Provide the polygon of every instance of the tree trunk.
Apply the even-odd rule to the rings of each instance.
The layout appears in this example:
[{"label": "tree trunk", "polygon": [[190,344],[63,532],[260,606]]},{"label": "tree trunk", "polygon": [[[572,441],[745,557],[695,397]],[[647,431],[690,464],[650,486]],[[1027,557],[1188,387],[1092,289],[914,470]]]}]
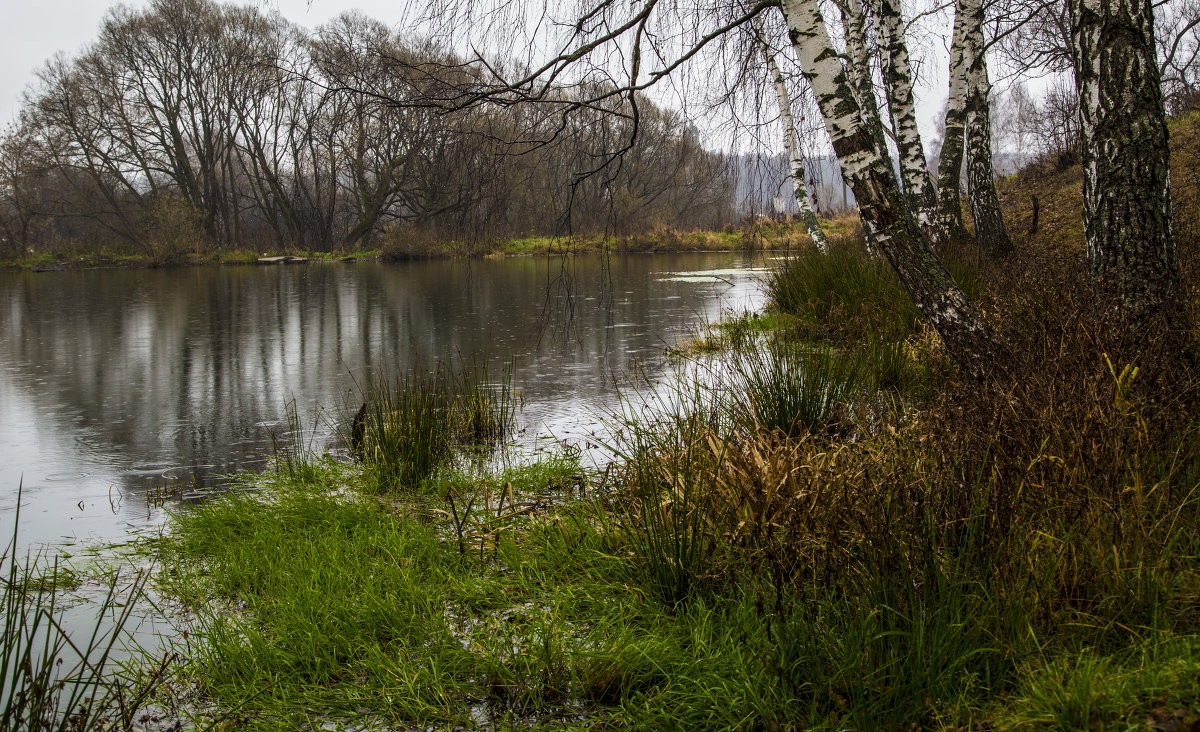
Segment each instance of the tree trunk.
[{"label": "tree trunk", "polygon": [[982,0],[960,0],[959,6],[967,20],[963,62],[966,69],[968,87],[966,109],[966,148],[968,191],[972,215],[975,225],[977,243],[985,251],[992,254],[1003,255],[1010,253],[1013,247],[1004,222],[995,188],[991,150],[990,106],[989,101],[990,89],[986,61],[986,47],[983,28],[985,16]]},{"label": "tree trunk", "polygon": [[1135,324],[1154,314],[1178,315],[1183,309],[1170,191],[1168,139],[1153,32],[1153,14],[1150,0],[1069,0],[1072,23],[1072,49],[1082,126],[1084,185],[1084,223],[1088,258],[1093,273],[1118,296],[1126,315]]},{"label": "tree trunk", "polygon": [[952,239],[965,240],[969,236],[963,223],[960,196],[960,183],[964,150],[966,103],[968,88],[964,52],[967,18],[964,12],[956,3],[955,18],[950,54],[949,75],[950,80],[943,143],[939,162],[938,179],[939,216],[944,230]]},{"label": "tree trunk", "polygon": [[[842,13],[845,48],[845,67],[850,79],[849,88],[859,109],[860,123],[871,137],[879,154],[887,161],[889,172],[894,170],[887,147],[884,130],[876,99],[870,52],[868,48],[867,11],[861,0],[846,0],[838,5]],[[870,251],[877,252],[879,248],[878,235],[873,224],[863,217],[864,236]],[[822,31],[828,37],[827,30]]]},{"label": "tree trunk", "polygon": [[935,253],[930,242],[913,219],[885,155],[881,153],[870,131],[864,126],[857,101],[828,34],[816,0],[783,0],[782,6],[802,70],[813,89],[845,178],[856,196],[865,226],[875,230],[880,250],[886,256],[922,314],[938,332],[952,358],[974,376],[982,376],[995,364],[999,347],[982,314],[964,295]]},{"label": "tree trunk", "polygon": [[903,21],[898,2],[894,0],[877,0],[874,6],[879,22],[882,45],[883,78],[899,156],[901,176],[911,206],[923,231],[938,245],[945,243],[949,238],[938,217],[937,191],[930,173],[916,119],[909,56],[903,30]]},{"label": "tree trunk", "polygon": [[774,58],[772,51],[765,41],[760,24],[756,24],[756,31],[761,52],[766,63],[774,84],[781,115],[781,122],[784,128],[784,139],[795,198],[810,237],[820,252],[824,253],[828,252],[828,242],[810,202],[810,195],[805,183],[805,171],[800,153],[798,136],[791,108],[791,101],[784,77]]}]

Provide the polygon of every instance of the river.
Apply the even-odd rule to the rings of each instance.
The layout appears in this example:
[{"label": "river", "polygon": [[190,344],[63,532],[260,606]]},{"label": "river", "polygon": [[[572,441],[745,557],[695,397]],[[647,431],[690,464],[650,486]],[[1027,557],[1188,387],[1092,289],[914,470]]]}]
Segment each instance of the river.
[{"label": "river", "polygon": [[293,399],[304,423],[318,426],[318,442],[328,444],[331,423],[355,403],[355,382],[370,368],[401,366],[446,355],[513,363],[512,386],[523,398],[517,416],[524,446],[551,439],[582,445],[599,420],[618,405],[617,387],[636,368],[653,377],[666,368],[665,350],[723,311],[759,308],[761,256],[705,253],[436,261],[182,268],[166,270],[90,270],[44,273],[0,273],[0,520],[9,532],[21,489],[20,537],[23,547],[113,543],[164,520],[163,503],[154,497],[166,487],[192,501],[224,485],[227,475],[262,467],[271,455],[272,435],[286,430],[286,408]]}]

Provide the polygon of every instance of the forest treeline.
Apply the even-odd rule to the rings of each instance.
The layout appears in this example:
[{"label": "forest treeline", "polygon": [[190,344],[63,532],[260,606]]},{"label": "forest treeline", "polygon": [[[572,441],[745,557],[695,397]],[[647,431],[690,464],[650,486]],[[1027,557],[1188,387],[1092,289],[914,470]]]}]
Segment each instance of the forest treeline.
[{"label": "forest treeline", "polygon": [[59,55],[47,62],[26,95],[18,120],[0,138],[0,248],[7,257],[44,249],[130,252],[161,262],[220,249],[296,249],[310,251],[375,247],[385,231],[403,246],[405,238],[484,240],[500,237],[602,232],[627,235],[662,226],[720,226],[732,217],[733,189],[721,157],[704,149],[681,116],[642,99],[635,119],[618,102],[594,104],[598,85],[559,89],[536,104],[477,103],[448,114],[444,104],[421,104],[424,98],[445,100],[448,89],[463,99],[486,87],[493,69],[462,62],[437,44],[413,39],[359,13],[345,14],[310,33],[275,13],[203,0],[156,0],[143,7],[118,6],[109,12],[95,41],[76,56]]}]

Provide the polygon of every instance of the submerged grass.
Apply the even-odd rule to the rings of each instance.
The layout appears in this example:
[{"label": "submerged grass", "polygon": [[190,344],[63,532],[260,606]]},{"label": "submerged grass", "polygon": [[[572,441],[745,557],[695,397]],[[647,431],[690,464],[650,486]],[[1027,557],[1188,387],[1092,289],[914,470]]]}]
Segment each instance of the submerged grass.
[{"label": "submerged grass", "polygon": [[511,427],[514,409],[507,367],[498,383],[492,381],[486,364],[476,361],[466,364],[444,359],[428,370],[419,366],[389,374],[384,371],[368,375],[361,391],[363,405],[351,423],[351,433],[346,441],[370,469],[378,489],[384,492],[418,489],[440,469],[447,466],[456,455],[469,448],[493,445],[506,436]]},{"label": "submerged grass", "polygon": [[139,572],[123,589],[121,576],[112,575],[103,598],[96,604],[94,625],[73,632],[64,625],[62,591],[79,584],[78,574],[55,557],[48,562],[44,555],[27,555],[22,562],[17,553],[20,491],[12,535],[0,558],[2,588],[0,596],[0,729],[36,732],[58,730],[129,729],[161,677],[162,667],[155,673],[137,675],[115,667],[113,653],[126,638],[125,629],[135,605],[143,594],[147,577]]}]

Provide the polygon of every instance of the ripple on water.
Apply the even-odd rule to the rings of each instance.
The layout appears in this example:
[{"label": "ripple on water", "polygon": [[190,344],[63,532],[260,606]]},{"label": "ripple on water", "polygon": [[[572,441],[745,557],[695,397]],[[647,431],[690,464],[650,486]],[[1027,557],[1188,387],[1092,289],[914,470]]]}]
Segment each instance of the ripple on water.
[{"label": "ripple on water", "polygon": [[131,475],[135,476],[142,475],[146,476],[159,475],[178,467],[175,463],[167,462],[151,463],[135,465],[120,471],[122,475]]},{"label": "ripple on water", "polygon": [[75,481],[88,478],[91,474],[84,472],[61,472],[48,475],[42,479],[48,482],[66,482]]}]

